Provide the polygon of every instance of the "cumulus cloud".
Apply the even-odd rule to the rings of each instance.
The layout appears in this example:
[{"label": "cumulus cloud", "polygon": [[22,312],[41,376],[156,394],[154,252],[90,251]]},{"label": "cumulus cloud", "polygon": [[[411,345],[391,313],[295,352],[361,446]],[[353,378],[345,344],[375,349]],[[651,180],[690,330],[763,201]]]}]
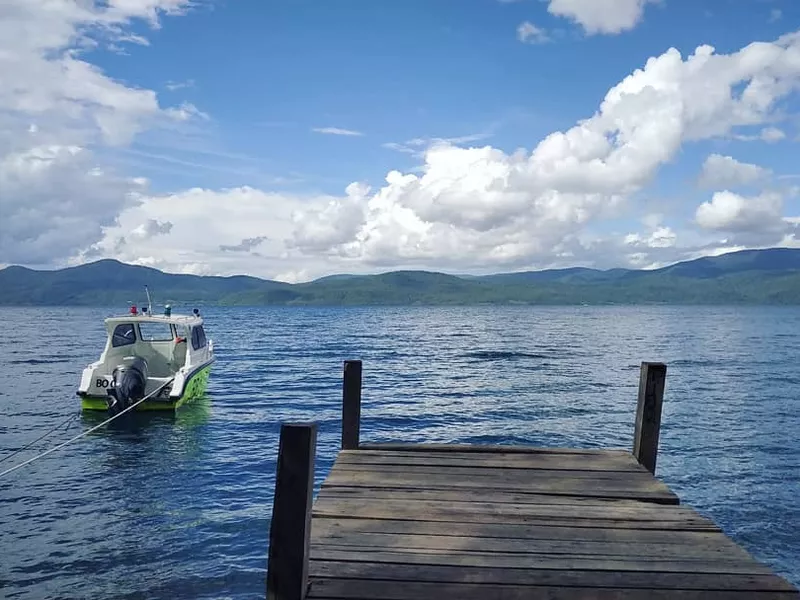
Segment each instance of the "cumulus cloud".
[{"label": "cumulus cloud", "polygon": [[546,31],[538,27],[529,21],[525,21],[517,27],[517,39],[521,42],[531,44],[540,44],[550,41]]},{"label": "cumulus cloud", "polygon": [[751,184],[761,181],[772,175],[770,170],[754,164],[740,162],[730,156],[725,156],[717,154],[712,154],[704,161],[698,182],[701,186],[711,188],[720,188]]},{"label": "cumulus cloud", "polygon": [[632,29],[642,20],[646,4],[658,2],[655,0],[549,0],[548,11],[553,15],[567,18],[580,25],[587,34],[616,34]]},{"label": "cumulus cloud", "polygon": [[705,229],[730,234],[729,242],[743,246],[786,245],[795,238],[800,218],[783,216],[783,197],[780,193],[768,191],[755,196],[744,196],[725,190],[714,193],[711,200],[703,203],[697,208],[695,218],[698,224]]},{"label": "cumulus cloud", "polygon": [[162,107],[151,90],[130,87],[105,75],[99,68],[82,59],[82,50],[102,44],[143,43],[144,37],[131,35],[127,28],[133,19],[144,19],[151,27],[159,27],[161,15],[182,13],[190,6],[190,0],[121,0],[97,1],[5,0],[0,3],[0,111],[0,245],[0,261],[33,264],[71,255],[101,237],[103,228],[112,223],[125,208],[136,206],[143,191],[140,179],[129,178],[99,164],[92,150],[98,146],[126,145],[143,129],[199,116],[199,110],[188,104],[176,108]]}]

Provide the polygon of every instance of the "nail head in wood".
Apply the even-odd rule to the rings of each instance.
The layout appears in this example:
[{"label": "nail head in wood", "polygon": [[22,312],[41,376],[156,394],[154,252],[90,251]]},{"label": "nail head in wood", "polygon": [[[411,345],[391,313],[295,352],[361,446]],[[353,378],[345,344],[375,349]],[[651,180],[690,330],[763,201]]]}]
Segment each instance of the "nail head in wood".
[{"label": "nail head in wood", "polygon": [[665,364],[652,362],[643,362],[641,366],[633,450],[634,455],[638,462],[654,474],[656,466],[660,429],[662,408],[667,368]]},{"label": "nail head in wood", "polygon": [[312,504],[313,498],[315,450],[317,435],[317,425],[313,422],[281,425],[272,518],[270,526],[270,538],[267,580],[267,600],[301,600],[305,597],[308,579],[308,567]]},{"label": "nail head in wood", "polygon": [[361,391],[362,387],[362,360],[357,360],[344,360],[343,382],[342,427],[342,433],[341,448],[346,450],[353,449],[358,449],[360,440]]}]

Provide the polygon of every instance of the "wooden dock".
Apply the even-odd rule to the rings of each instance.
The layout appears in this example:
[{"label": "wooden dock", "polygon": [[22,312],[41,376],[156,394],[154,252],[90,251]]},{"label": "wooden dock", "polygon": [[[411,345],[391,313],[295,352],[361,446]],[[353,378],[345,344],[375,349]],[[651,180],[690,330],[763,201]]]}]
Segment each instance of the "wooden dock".
[{"label": "wooden dock", "polygon": [[269,599],[500,600],[544,599],[553,600],[664,600],[669,599],[800,600],[799,591],[728,538],[712,521],[681,505],[677,496],[654,476],[666,366],[659,363],[642,363],[633,451],[530,448],[514,446],[404,445],[360,443],[361,361],[346,361],[344,369],[342,448],[314,503],[312,502],[316,424],[288,424],[282,425],[269,552],[267,594]]}]

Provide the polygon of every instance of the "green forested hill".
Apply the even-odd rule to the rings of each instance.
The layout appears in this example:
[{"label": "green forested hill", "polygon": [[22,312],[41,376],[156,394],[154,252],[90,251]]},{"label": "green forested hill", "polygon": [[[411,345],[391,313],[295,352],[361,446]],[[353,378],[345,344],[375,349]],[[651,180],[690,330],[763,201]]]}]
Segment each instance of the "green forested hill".
[{"label": "green forested hill", "polygon": [[148,285],[160,302],[236,305],[399,305],[416,304],[453,305],[495,303],[553,304],[664,303],[697,304],[800,304],[800,250],[778,248],[738,252],[679,263],[653,271],[614,269],[606,271],[581,268],[464,277],[425,271],[398,271],[373,275],[346,275],[325,277],[309,283],[289,284],[245,276],[212,277],[164,273],[155,269],[106,260],[55,271],[39,271],[13,266],[0,271],[0,305],[124,305],[129,301],[142,302],[144,285]]}]

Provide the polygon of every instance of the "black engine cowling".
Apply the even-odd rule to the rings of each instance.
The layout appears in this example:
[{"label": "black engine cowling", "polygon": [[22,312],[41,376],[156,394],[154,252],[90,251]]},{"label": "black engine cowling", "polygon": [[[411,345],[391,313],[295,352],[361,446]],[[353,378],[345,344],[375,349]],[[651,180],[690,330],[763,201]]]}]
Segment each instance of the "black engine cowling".
[{"label": "black engine cowling", "polygon": [[116,366],[112,373],[113,382],[107,391],[108,396],[107,400],[109,412],[117,414],[145,396],[145,392],[147,381],[147,362],[138,356],[123,364]]}]

